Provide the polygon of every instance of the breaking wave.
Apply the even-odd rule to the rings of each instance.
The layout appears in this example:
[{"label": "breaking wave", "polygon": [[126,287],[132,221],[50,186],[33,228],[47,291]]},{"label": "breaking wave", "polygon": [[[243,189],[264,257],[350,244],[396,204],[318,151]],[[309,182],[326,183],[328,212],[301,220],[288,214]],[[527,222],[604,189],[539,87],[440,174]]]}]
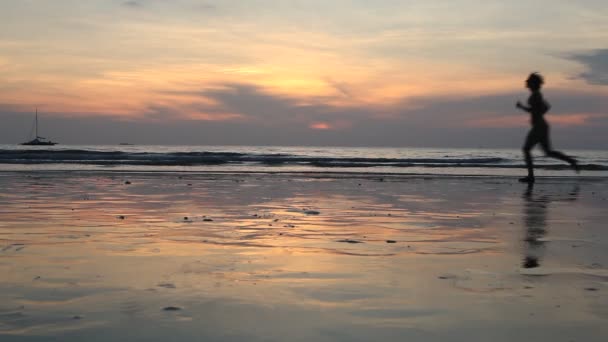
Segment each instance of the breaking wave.
[{"label": "breaking wave", "polygon": [[[495,157],[474,157],[464,158],[460,157],[424,158],[386,158],[364,157],[326,157],[289,154],[265,154],[230,152],[136,152],[114,151],[96,151],[75,149],[55,150],[0,150],[0,164],[72,164],[113,166],[122,165],[155,166],[194,166],[217,165],[239,165],[288,166],[295,165],[324,168],[333,168],[408,167],[419,167],[440,168],[444,167],[493,168],[524,168],[523,163],[519,160]],[[559,164],[536,165],[539,168],[556,170],[569,169],[569,165]],[[596,164],[581,165],[582,170],[608,170],[608,166]]]}]

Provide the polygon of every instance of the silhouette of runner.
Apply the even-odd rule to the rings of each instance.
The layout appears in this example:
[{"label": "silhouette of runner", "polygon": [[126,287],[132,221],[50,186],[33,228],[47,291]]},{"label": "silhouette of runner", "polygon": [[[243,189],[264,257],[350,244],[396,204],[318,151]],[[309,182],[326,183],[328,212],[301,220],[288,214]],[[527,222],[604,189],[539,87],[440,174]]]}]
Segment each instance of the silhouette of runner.
[{"label": "silhouette of runner", "polygon": [[537,73],[531,73],[526,82],[526,87],[532,92],[528,100],[528,106],[523,105],[519,100],[516,104],[516,107],[531,114],[531,121],[532,127],[527,136],[523,149],[526,164],[528,172],[527,176],[518,180],[521,182],[532,183],[535,181],[531,151],[536,144],[540,144],[546,156],[562,160],[568,162],[578,174],[579,170],[577,160],[558,151],[552,150],[549,135],[549,124],[545,121],[544,116],[549,110],[550,106],[544,99],[540,90],[544,82],[542,76]]}]

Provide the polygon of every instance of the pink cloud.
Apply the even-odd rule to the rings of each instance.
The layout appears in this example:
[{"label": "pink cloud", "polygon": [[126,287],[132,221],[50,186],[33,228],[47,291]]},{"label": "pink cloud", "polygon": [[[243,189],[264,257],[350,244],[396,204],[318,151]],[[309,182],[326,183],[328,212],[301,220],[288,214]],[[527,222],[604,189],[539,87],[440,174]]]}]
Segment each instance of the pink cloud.
[{"label": "pink cloud", "polygon": [[348,129],[352,127],[352,122],[347,120],[336,120],[331,122],[319,121],[313,122],[308,125],[309,128],[317,130],[341,130]]},{"label": "pink cloud", "polygon": [[495,128],[502,127],[500,128],[520,127],[524,127],[529,125],[528,120],[525,116],[503,116],[499,117],[494,117],[477,119],[473,119],[466,122],[466,125],[471,127],[488,128]]},{"label": "pink cloud", "polygon": [[565,115],[553,116],[549,119],[551,123],[561,126],[583,126],[590,125],[589,120],[592,119],[603,118],[608,117],[608,114],[592,113],[582,113],[580,114],[571,114]]},{"label": "pink cloud", "polygon": [[[529,125],[529,118],[526,116],[502,116],[498,117],[484,118],[470,120],[466,122],[466,125],[471,127],[490,128],[500,128],[525,127]],[[583,126],[590,125],[589,120],[591,119],[608,117],[608,114],[592,113],[580,113],[576,114],[552,115],[546,119],[551,124],[558,126]]]},{"label": "pink cloud", "polygon": [[314,122],[309,125],[309,128],[317,130],[330,130],[334,128],[333,126],[326,122]]},{"label": "pink cloud", "polygon": [[230,113],[204,113],[198,112],[200,113],[193,113],[189,115],[189,119],[204,121],[233,121],[244,120],[246,117],[240,114]]}]

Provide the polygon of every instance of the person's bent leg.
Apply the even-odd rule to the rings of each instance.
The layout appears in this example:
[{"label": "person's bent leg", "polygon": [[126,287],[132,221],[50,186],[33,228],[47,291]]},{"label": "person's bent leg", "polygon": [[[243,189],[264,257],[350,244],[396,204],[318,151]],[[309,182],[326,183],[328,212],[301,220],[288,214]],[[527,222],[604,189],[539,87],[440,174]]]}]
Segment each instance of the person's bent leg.
[{"label": "person's bent leg", "polygon": [[533,162],[531,154],[531,149],[526,146],[524,146],[523,151],[527,169],[529,174],[525,177],[520,179],[521,182],[534,182],[535,177],[534,176],[533,166]]},{"label": "person's bent leg", "polygon": [[528,172],[528,176],[520,179],[521,182],[526,182],[531,183],[535,181],[534,177],[533,162],[531,153],[531,149],[533,148],[536,143],[537,137],[533,128],[529,133],[527,137],[524,145],[522,149]]}]

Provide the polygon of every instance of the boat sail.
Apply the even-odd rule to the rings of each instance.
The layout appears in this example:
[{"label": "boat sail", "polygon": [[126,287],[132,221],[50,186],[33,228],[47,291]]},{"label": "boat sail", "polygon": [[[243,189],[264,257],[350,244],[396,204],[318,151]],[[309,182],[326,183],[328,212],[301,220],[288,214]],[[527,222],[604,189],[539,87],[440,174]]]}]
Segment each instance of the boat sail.
[{"label": "boat sail", "polygon": [[35,146],[50,146],[58,144],[45,138],[38,135],[38,115],[37,110],[36,108],[35,123],[34,122],[35,130],[35,138],[29,141],[23,143],[20,145]]}]

